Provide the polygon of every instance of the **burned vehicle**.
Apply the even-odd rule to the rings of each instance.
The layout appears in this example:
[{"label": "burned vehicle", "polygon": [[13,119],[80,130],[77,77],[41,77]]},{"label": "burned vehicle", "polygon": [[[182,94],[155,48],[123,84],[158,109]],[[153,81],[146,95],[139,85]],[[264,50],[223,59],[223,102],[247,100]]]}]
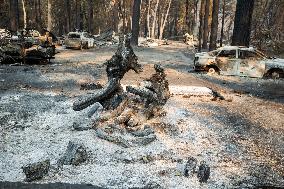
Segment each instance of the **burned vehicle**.
[{"label": "burned vehicle", "polygon": [[64,39],[64,44],[66,48],[81,49],[86,49],[94,47],[94,39],[86,32],[69,32],[67,36],[65,40]]},{"label": "burned vehicle", "polygon": [[251,47],[229,46],[225,46],[213,51],[208,52],[196,53],[194,61],[194,70],[198,71],[203,69],[209,73],[218,73],[224,75],[232,75],[252,77],[260,78],[261,77],[268,77],[276,79],[284,77],[284,59],[278,59],[270,58],[266,56],[261,52],[256,49]]},{"label": "burned vehicle", "polygon": [[17,33],[17,35],[12,35],[12,37],[7,37],[0,40],[0,63],[4,64],[23,63],[46,63],[53,59],[55,54],[55,46],[53,43],[52,37],[50,36],[49,32],[42,36],[33,37],[27,32],[22,31]]}]

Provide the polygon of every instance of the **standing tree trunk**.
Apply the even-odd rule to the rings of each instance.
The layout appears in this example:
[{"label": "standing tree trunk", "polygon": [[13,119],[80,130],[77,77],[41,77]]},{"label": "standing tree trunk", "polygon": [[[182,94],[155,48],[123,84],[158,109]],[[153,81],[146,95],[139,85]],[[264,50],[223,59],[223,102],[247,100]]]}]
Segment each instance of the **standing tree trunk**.
[{"label": "standing tree trunk", "polygon": [[94,27],[94,23],[93,25],[94,21],[94,14],[93,9],[94,11],[93,4],[93,0],[89,0],[88,3],[89,8],[88,12],[89,14],[88,18],[89,16],[88,21],[88,29],[90,33],[93,33]]},{"label": "standing tree trunk", "polygon": [[223,0],[222,15],[222,22],[221,31],[220,44],[221,48],[223,46],[224,32],[224,28],[225,16],[225,12],[226,0]]},{"label": "standing tree trunk", "polygon": [[251,29],[251,23],[253,10],[254,4],[254,0],[238,0],[237,3],[235,17],[233,34],[232,41],[232,45],[239,46],[249,46]]},{"label": "standing tree trunk", "polygon": [[23,12],[23,16],[24,28],[27,28],[27,18],[26,13],[25,0],[22,0],[22,6]]},{"label": "standing tree trunk", "polygon": [[10,0],[10,12],[9,10],[10,14],[10,29],[14,32],[16,32],[18,28],[18,21],[17,17],[18,13],[18,0]]},{"label": "standing tree trunk", "polygon": [[37,19],[38,17],[37,24],[38,26],[37,27],[39,28],[37,29],[41,31],[42,27],[41,12],[41,0],[38,0],[37,7],[36,12],[37,10]]},{"label": "standing tree trunk", "polygon": [[190,23],[190,19],[189,16],[190,18],[189,13],[190,15],[189,9],[190,5],[189,7],[189,0],[186,0],[186,3],[185,10],[186,8],[185,13],[185,19],[187,27],[187,32],[190,33],[191,33],[190,30],[191,30],[190,25],[191,27]]},{"label": "standing tree trunk", "polygon": [[50,31],[52,30],[52,19],[51,10],[52,12],[51,5],[51,0],[48,0],[48,11],[47,9],[48,13],[48,25],[47,30]]},{"label": "standing tree trunk", "polygon": [[212,19],[211,29],[210,42],[209,49],[210,51],[216,49],[217,45],[216,45],[218,29],[218,21],[219,5],[219,0],[213,0],[213,4]]},{"label": "standing tree trunk", "polygon": [[208,41],[209,24],[209,16],[210,4],[210,0],[206,0],[205,11],[204,21],[203,34],[203,40],[202,47],[203,49],[207,49],[208,47],[207,43]]},{"label": "standing tree trunk", "polygon": [[126,0],[123,0],[123,32],[125,35],[126,31]]},{"label": "standing tree trunk", "polygon": [[79,13],[78,9],[79,5],[78,7],[78,1],[75,1],[75,26],[76,30],[79,29]]},{"label": "standing tree trunk", "polygon": [[112,13],[113,11],[113,31],[117,33],[118,33],[119,16],[119,14],[118,1],[114,1],[113,9]]},{"label": "standing tree trunk", "polygon": [[133,7],[132,24],[132,34],[131,43],[132,45],[136,45],[137,47],[138,43],[138,40],[140,27],[139,23],[140,19],[140,12],[141,0],[134,0]]},{"label": "standing tree trunk", "polygon": [[199,40],[198,49],[199,53],[201,50],[202,40],[203,28],[204,22],[205,6],[205,0],[201,0],[200,11],[199,19],[200,21],[199,29],[198,40]]},{"label": "standing tree trunk", "polygon": [[159,4],[159,0],[156,1],[155,9],[154,13],[152,14],[154,14],[153,21],[152,25],[151,38],[155,38],[156,23],[157,21],[157,13]]},{"label": "standing tree trunk", "polygon": [[145,18],[144,33],[144,35],[145,39],[148,35],[149,29],[148,25],[149,25],[148,21],[150,21],[148,19],[149,15],[149,11],[150,7],[149,4],[150,0],[143,1],[145,2],[146,11],[145,9],[146,14]]},{"label": "standing tree trunk", "polygon": [[160,33],[159,38],[160,39],[162,39],[164,31],[165,26],[168,18],[169,12],[171,5],[172,0],[169,0],[168,5],[167,11],[165,16],[163,17],[162,15],[161,21],[161,25],[159,35]]},{"label": "standing tree trunk", "polygon": [[66,33],[70,32],[71,20],[71,11],[70,0],[65,0],[66,15],[65,32]]},{"label": "standing tree trunk", "polygon": [[151,4],[151,0],[148,0],[147,13],[147,19],[146,17],[147,21],[147,33],[146,37],[150,37],[150,14]]}]

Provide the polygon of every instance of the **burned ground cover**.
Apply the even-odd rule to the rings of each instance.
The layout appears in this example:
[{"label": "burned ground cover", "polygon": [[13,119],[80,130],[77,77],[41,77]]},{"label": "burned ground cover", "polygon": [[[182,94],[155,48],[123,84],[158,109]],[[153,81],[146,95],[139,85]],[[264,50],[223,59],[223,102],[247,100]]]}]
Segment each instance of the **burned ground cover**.
[{"label": "burned ground cover", "polygon": [[[25,176],[21,167],[34,162],[39,162],[46,159],[50,159],[50,171],[41,179],[35,183],[84,183],[107,188],[251,188],[263,186],[283,187],[283,131],[283,85],[283,80],[269,80],[231,77],[223,76],[210,76],[191,72],[192,62],[185,45],[172,43],[171,47],[163,46],[152,48],[140,47],[133,49],[144,71],[138,74],[130,70],[119,82],[125,90],[126,86],[139,87],[139,83],[143,83],[157,72],[154,65],[158,64],[165,68],[164,72],[170,88],[175,87],[205,86],[211,88],[224,98],[205,95],[192,95],[172,94],[162,107],[163,114],[152,120],[149,131],[150,135],[155,134],[155,139],[144,145],[124,146],[98,136],[98,128],[106,128],[106,125],[113,126],[112,130],[113,134],[118,134],[124,139],[128,137],[135,137],[126,128],[130,118],[118,128],[105,120],[94,127],[94,120],[88,115],[96,105],[87,107],[81,111],[73,111],[73,104],[76,98],[94,92],[89,90],[80,90],[82,85],[93,83],[100,83],[102,87],[107,85],[108,78],[105,71],[107,67],[104,63],[112,58],[116,51],[117,47],[104,47],[83,51],[61,50],[51,64],[44,65],[20,66],[0,65],[0,72],[0,116],[1,135],[0,142],[0,181],[24,182]],[[67,163],[58,168],[58,160],[66,156],[70,142],[82,144],[87,153],[86,160],[77,165]],[[206,183],[200,183],[196,173],[185,175],[185,168],[191,167],[187,163],[191,157],[197,160],[196,171],[204,160],[210,168],[210,177]],[[81,129],[84,125],[83,130],[78,130],[78,122]],[[142,124],[136,128],[146,128]],[[99,115],[107,115],[107,111]]]}]

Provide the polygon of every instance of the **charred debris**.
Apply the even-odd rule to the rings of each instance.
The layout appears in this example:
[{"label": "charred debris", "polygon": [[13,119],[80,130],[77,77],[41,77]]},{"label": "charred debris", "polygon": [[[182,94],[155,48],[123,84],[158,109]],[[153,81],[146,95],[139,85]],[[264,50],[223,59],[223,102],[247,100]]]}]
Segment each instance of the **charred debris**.
[{"label": "charred debris", "polygon": [[55,42],[58,39],[50,32],[44,29],[44,33],[42,36],[38,31],[29,29],[16,32],[14,35],[7,30],[2,29],[0,32],[0,64],[13,64],[17,63],[26,64],[24,63],[33,64],[37,64],[48,63],[52,59],[54,59],[55,51]]},{"label": "charred debris", "polygon": [[77,98],[73,104],[73,108],[75,111],[79,111],[95,104],[102,107],[100,108],[95,108],[98,110],[92,115],[93,126],[99,138],[115,143],[124,147],[133,147],[148,144],[156,140],[156,136],[154,130],[152,122],[158,117],[163,115],[162,107],[166,103],[170,96],[169,85],[164,70],[161,66],[157,65],[154,66],[155,72],[151,77],[138,85],[139,87],[127,86],[125,92],[120,82],[121,80],[128,71],[132,70],[138,73],[142,71],[142,66],[138,63],[138,59],[133,50],[130,44],[131,35],[120,36],[119,43],[117,51],[113,57],[105,63],[108,80],[105,86],[98,84],[88,84],[88,86],[93,86],[94,90],[91,92]]}]

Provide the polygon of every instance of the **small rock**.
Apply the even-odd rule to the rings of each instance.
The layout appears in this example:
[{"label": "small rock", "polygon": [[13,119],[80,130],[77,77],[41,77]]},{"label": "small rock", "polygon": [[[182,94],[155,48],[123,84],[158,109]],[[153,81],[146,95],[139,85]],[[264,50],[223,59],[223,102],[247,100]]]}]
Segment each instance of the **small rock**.
[{"label": "small rock", "polygon": [[29,182],[43,178],[48,172],[50,167],[50,160],[48,159],[43,161],[30,164],[27,165],[22,167],[24,174],[25,172],[26,177],[26,181]]},{"label": "small rock", "polygon": [[58,161],[59,166],[64,165],[78,165],[81,163],[85,162],[87,159],[87,151],[84,145],[75,142],[69,141],[67,149],[63,157]]},{"label": "small rock", "polygon": [[83,131],[92,129],[92,126],[89,124],[84,123],[86,124],[83,123],[75,122],[73,124],[73,129],[77,131]]},{"label": "small rock", "polygon": [[208,178],[209,180],[210,174],[210,168],[206,163],[205,161],[202,161],[199,167],[199,169],[197,173],[197,176],[199,180],[199,182],[207,182]]},{"label": "small rock", "polygon": [[197,163],[197,159],[193,157],[189,157],[186,163],[184,172],[184,176],[188,177],[190,175],[194,174],[196,170]]},{"label": "small rock", "polygon": [[157,138],[155,134],[151,134],[149,135],[148,135],[144,137],[137,137],[131,142],[136,146],[144,146],[149,144],[156,140]]},{"label": "small rock", "polygon": [[127,123],[127,126],[132,127],[134,127],[138,125],[139,123],[140,122],[136,119],[132,118],[130,118]]}]

